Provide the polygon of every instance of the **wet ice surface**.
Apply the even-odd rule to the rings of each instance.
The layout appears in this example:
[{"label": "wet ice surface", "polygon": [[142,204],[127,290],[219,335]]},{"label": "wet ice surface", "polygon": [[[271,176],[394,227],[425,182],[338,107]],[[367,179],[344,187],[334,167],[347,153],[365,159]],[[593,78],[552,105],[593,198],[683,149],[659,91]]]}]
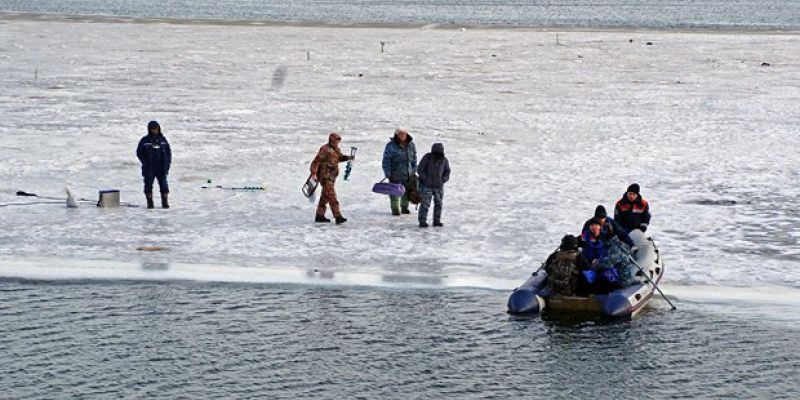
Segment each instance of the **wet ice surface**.
[{"label": "wet ice surface", "polygon": [[[170,178],[172,210],[68,208],[55,204],[0,207],[0,255],[10,260],[99,260],[114,268],[177,264],[229,266],[246,282],[249,268],[409,277],[420,280],[445,278],[471,282],[467,286],[509,288],[521,281],[556,247],[562,234],[576,232],[598,203],[610,209],[629,183],[639,182],[654,214],[651,231],[665,257],[667,284],[800,287],[798,158],[795,144],[800,118],[799,36],[792,34],[734,34],[642,32],[543,32],[528,30],[458,30],[223,26],[13,21],[0,19],[0,201],[4,204],[34,200],[13,196],[19,190],[60,197],[66,182],[78,197],[94,199],[99,188],[120,188],[123,202],[143,203],[135,146],[149,119],[159,120],[175,154]],[[390,217],[387,199],[369,191],[381,177],[380,158],[385,142],[398,125],[409,127],[421,156],[435,141],[444,143],[453,171],[445,190],[444,229],[419,230],[414,216]],[[340,226],[313,225],[313,208],[299,192],[315,152],[333,129],[343,132],[342,147],[359,147],[351,181],[338,181],[337,188],[348,224]],[[207,178],[227,186],[267,185],[267,192],[240,192],[200,188]],[[227,280],[225,269],[199,268],[197,279]],[[25,276],[26,268],[4,265],[2,276]],[[167,251],[147,253],[135,250],[148,244],[169,247]],[[95,270],[85,265],[78,276],[91,278]],[[53,261],[53,271],[70,263]]]}]

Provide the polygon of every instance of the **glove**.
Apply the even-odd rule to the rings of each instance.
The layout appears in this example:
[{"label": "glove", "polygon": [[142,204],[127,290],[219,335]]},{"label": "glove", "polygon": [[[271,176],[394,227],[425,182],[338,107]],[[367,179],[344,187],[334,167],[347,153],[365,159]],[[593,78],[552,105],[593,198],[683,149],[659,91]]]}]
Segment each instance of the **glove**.
[{"label": "glove", "polygon": [[639,228],[642,232],[646,232],[648,225],[643,223],[641,223]]}]

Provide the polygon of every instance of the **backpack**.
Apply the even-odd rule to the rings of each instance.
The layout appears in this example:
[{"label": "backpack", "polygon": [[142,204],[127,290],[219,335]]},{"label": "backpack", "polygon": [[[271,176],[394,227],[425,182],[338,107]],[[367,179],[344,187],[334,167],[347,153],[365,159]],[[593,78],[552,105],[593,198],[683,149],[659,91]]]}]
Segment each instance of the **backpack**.
[{"label": "backpack", "polygon": [[546,268],[548,275],[548,285],[552,294],[563,295],[574,295],[577,289],[579,280],[581,273],[578,268],[577,263],[577,257],[579,257],[579,252],[576,250],[570,250],[568,251],[561,251],[555,256],[553,260]]}]

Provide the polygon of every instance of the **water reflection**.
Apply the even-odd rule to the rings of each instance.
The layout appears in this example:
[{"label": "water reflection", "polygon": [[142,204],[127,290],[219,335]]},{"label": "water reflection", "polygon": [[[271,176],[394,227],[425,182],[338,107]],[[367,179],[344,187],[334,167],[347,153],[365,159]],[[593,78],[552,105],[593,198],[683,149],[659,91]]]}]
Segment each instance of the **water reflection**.
[{"label": "water reflection", "polygon": [[435,286],[442,285],[443,280],[442,277],[436,276],[426,276],[404,275],[382,275],[380,279],[384,282],[391,283],[415,284],[420,285],[433,285]]}]

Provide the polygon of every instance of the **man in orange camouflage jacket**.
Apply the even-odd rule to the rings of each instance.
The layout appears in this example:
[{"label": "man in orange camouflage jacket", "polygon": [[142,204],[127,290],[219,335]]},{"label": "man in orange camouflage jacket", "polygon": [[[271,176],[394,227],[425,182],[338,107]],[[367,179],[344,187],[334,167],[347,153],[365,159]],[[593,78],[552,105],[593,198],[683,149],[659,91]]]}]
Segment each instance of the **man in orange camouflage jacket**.
[{"label": "man in orange camouflage jacket", "polygon": [[326,205],[329,204],[337,225],[348,221],[342,215],[334,187],[336,179],[339,173],[339,163],[356,158],[349,156],[343,155],[340,150],[339,145],[341,137],[338,133],[332,132],[329,136],[328,143],[322,146],[311,165],[310,171],[311,177],[319,182],[322,187],[322,193],[316,211],[315,222],[331,222],[325,217],[326,209]]}]

